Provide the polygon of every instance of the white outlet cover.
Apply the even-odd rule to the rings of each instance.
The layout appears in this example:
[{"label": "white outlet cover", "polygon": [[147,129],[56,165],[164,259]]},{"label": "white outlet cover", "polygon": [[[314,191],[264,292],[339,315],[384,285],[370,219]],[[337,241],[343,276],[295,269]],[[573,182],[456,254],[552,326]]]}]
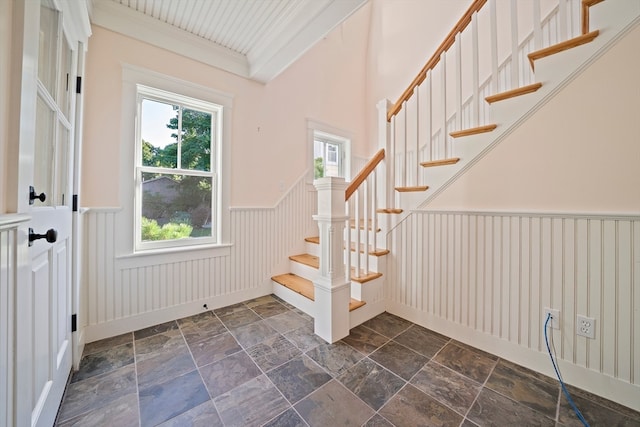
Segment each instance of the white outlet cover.
[{"label": "white outlet cover", "polygon": [[558,310],[545,307],[544,311],[543,326],[546,321],[548,314],[551,314],[552,317],[549,323],[551,328],[554,329],[560,329],[560,311]]},{"label": "white outlet cover", "polygon": [[586,337],[591,339],[595,339],[595,333],[596,323],[594,318],[586,317],[588,316],[578,315],[576,325],[576,333],[577,335]]}]

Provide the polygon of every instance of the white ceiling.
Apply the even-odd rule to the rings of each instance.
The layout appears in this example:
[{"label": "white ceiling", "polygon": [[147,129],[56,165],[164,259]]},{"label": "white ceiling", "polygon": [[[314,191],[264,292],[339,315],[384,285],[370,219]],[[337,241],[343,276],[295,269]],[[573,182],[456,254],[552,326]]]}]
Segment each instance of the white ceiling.
[{"label": "white ceiling", "polygon": [[248,78],[263,82],[267,82],[275,77],[330,31],[363,5],[368,0],[93,0],[91,14],[92,23]]}]

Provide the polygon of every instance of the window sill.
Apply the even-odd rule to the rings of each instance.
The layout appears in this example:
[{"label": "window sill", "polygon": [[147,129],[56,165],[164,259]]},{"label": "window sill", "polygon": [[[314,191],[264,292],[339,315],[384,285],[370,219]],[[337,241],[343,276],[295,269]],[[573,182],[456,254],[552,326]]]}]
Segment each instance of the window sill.
[{"label": "window sill", "polygon": [[225,244],[208,244],[145,250],[136,252],[130,254],[120,255],[115,257],[116,262],[120,268],[138,267],[148,265],[155,265],[167,263],[182,262],[192,260],[225,257],[230,255],[232,244],[228,243]]}]

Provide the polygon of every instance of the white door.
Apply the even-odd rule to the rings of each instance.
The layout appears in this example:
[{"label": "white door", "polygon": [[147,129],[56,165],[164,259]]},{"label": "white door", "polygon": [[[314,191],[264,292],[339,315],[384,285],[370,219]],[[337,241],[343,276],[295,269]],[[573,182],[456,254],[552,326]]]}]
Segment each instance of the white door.
[{"label": "white door", "polygon": [[74,135],[77,51],[78,41],[72,38],[73,27],[63,20],[66,10],[58,10],[57,6],[66,7],[65,3],[50,0],[14,2],[14,35],[20,30],[22,38],[22,70],[21,74],[19,118],[18,211],[30,215],[31,219],[28,224],[29,242],[24,262],[22,279],[16,289],[16,425],[52,426],[71,369],[72,353],[71,331],[72,199],[71,188],[72,180]]}]

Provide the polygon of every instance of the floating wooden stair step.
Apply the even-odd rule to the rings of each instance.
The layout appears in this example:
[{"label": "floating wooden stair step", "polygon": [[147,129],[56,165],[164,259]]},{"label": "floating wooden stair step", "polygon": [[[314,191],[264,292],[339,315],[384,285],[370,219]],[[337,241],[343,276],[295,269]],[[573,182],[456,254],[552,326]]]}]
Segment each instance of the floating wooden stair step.
[{"label": "floating wooden stair step", "polygon": [[421,166],[426,167],[432,167],[450,165],[455,164],[460,161],[460,158],[447,158],[449,159],[445,159],[429,161],[420,163]]},{"label": "floating wooden stair step", "polygon": [[417,192],[424,191],[428,190],[429,186],[415,186],[411,187],[395,187],[395,190],[399,192]]},{"label": "floating wooden stair step", "polygon": [[350,312],[355,310],[365,305],[367,303],[364,301],[359,301],[352,298],[350,300],[349,306],[349,310]]},{"label": "floating wooden stair step", "polygon": [[[287,273],[281,275],[273,276],[271,280],[301,295],[310,300],[314,301],[314,287],[313,282],[291,273]],[[350,298],[349,309],[350,312],[365,305],[366,301],[360,301]]]},{"label": "floating wooden stair step", "polygon": [[351,280],[362,284],[373,280],[378,278],[382,276],[382,273],[373,272],[369,272],[368,274],[359,273],[362,275],[356,277],[355,272],[355,268],[352,267],[352,269]]},{"label": "floating wooden stair step", "polygon": [[[308,254],[301,254],[297,255],[289,256],[289,259],[303,264],[316,269],[319,269],[319,258],[315,256]],[[356,275],[355,268],[352,267],[351,272],[351,280],[355,281],[359,283],[365,283],[369,281],[373,280],[382,276],[382,273],[370,272],[367,274],[360,273],[360,275]]]},{"label": "floating wooden stair step", "polygon": [[542,83],[538,82],[533,84],[507,91],[486,97],[485,99],[489,104],[500,101],[523,95],[535,92],[542,87]]},{"label": "floating wooden stair step", "polygon": [[290,273],[279,275],[272,277],[272,280],[293,291],[300,294],[305,297],[313,301],[314,299],[314,286],[312,282],[297,275]]},{"label": "floating wooden stair step", "polygon": [[[389,253],[389,250],[376,248],[375,250],[370,250],[368,253],[373,256],[381,256],[385,255]],[[315,244],[319,244],[320,240],[319,236],[315,236],[313,237],[309,237],[305,238],[305,241],[311,243]],[[351,247],[351,251],[355,253],[355,243],[352,242]],[[360,244],[360,253],[364,253],[364,244]]]},{"label": "floating wooden stair step", "polygon": [[486,125],[453,132],[450,133],[450,136],[454,138],[479,134],[493,131],[497,128],[497,124],[489,124],[491,125]]},{"label": "floating wooden stair step", "polygon": [[[365,227],[365,223],[363,218],[359,222],[359,229],[364,231]],[[370,218],[368,221],[368,225],[367,229],[372,232],[372,221]],[[356,228],[356,223],[354,219],[350,220],[350,224],[351,228]],[[381,230],[379,227],[376,231],[376,232],[380,232]]]},{"label": "floating wooden stair step", "polygon": [[319,258],[316,256],[309,254],[300,254],[298,255],[294,255],[289,257],[290,260],[318,269],[319,267]]},{"label": "floating wooden stair step", "polygon": [[599,30],[596,30],[579,36],[540,50],[529,53],[528,56],[532,69],[534,69],[534,61],[558,53],[593,41],[599,34]]},{"label": "floating wooden stair step", "polygon": [[377,213],[386,214],[400,214],[404,211],[402,209],[394,208],[382,208],[376,210]]}]

